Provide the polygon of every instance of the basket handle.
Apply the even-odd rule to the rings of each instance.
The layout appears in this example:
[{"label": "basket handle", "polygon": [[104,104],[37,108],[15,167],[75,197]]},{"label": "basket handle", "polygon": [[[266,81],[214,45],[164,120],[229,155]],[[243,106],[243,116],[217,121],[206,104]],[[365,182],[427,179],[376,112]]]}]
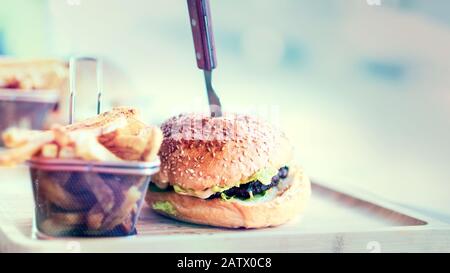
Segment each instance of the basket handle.
[{"label": "basket handle", "polygon": [[103,87],[103,62],[101,59],[94,57],[88,57],[70,57],[69,68],[70,73],[69,78],[70,97],[69,116],[69,124],[72,124],[74,122],[75,100],[76,90],[77,68],[77,63],[80,61],[90,61],[96,63],[96,74],[97,96],[97,114],[100,114],[101,110],[101,103]]}]

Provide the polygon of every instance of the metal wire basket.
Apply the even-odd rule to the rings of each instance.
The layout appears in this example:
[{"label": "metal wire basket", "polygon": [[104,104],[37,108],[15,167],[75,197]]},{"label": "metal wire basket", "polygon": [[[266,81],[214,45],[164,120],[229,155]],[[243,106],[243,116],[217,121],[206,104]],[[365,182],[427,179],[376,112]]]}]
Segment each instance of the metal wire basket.
[{"label": "metal wire basket", "polygon": [[150,180],[150,176],[159,170],[159,162],[144,163],[140,162],[119,162],[115,163],[95,162],[89,162],[80,160],[34,159],[29,161],[30,172],[35,200],[35,224],[38,234],[57,237],[64,236],[88,237],[95,236],[124,236],[136,234],[136,224]]},{"label": "metal wire basket", "polygon": [[[14,127],[32,129],[43,129],[46,118],[51,111],[55,108],[59,100],[59,95],[58,91],[48,90],[35,90],[27,91],[21,90],[21,91],[6,89],[0,89],[0,133],[9,128]],[[0,138],[0,146],[3,146],[2,140]]]},{"label": "metal wire basket", "polygon": [[[150,180],[150,176],[159,171],[159,161],[151,162],[126,161],[122,162],[96,162],[81,160],[69,160],[58,158],[53,159],[35,158],[28,162],[30,171],[35,201],[35,226],[38,237],[45,238],[49,236],[59,237],[64,236],[88,237],[95,236],[124,236],[136,234],[136,224]],[[70,124],[74,120],[76,65],[78,59],[97,62],[97,113],[100,113],[102,88],[102,72],[101,61],[90,57],[72,58],[70,62]]]}]

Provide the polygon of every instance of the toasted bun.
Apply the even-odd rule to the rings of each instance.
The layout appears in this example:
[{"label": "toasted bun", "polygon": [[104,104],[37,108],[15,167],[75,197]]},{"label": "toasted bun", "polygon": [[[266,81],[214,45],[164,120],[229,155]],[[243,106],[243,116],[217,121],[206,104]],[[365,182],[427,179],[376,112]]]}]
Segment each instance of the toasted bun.
[{"label": "toasted bun", "polygon": [[174,117],[165,122],[162,127],[164,138],[160,151],[161,166],[160,171],[152,180],[158,184],[167,183],[180,186],[185,189],[200,191],[206,190],[214,186],[227,187],[234,186],[242,182],[246,182],[258,171],[268,167],[276,170],[290,162],[292,155],[292,147],[285,135],[278,129],[268,123],[256,118],[245,115],[230,114],[223,117],[215,118],[198,114],[188,114]]},{"label": "toasted bun", "polygon": [[219,198],[209,200],[205,200],[189,196],[181,195],[174,192],[147,192],[146,201],[152,208],[158,202],[170,202],[172,211],[169,213],[155,209],[157,212],[172,218],[188,222],[228,228],[259,228],[280,225],[299,215],[303,212],[310,197],[311,191],[310,181],[307,176],[303,174],[302,170],[292,168],[290,176],[279,187],[274,189],[259,201],[248,201],[234,200],[226,201]]}]

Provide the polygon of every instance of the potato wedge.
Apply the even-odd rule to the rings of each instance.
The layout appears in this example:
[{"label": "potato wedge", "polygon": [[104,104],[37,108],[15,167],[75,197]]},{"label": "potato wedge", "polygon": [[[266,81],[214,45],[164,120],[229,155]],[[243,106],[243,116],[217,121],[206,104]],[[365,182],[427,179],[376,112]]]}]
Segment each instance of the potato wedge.
[{"label": "potato wedge", "polygon": [[42,176],[40,177],[38,189],[44,198],[59,207],[69,211],[75,211],[85,209],[87,209],[92,205],[87,202],[81,198],[72,194],[64,189],[58,182],[53,180],[50,176]]},{"label": "potato wedge", "polygon": [[75,225],[68,225],[60,223],[57,220],[53,219],[47,219],[38,224],[38,229],[46,234],[53,236],[62,236],[72,231],[78,227]]},{"label": "potato wedge", "polygon": [[124,193],[124,197],[123,201],[119,206],[115,207],[113,211],[105,218],[102,228],[107,229],[112,229],[120,224],[125,221],[127,217],[131,214],[133,208],[142,195],[138,188],[134,186],[132,186]]},{"label": "potato wedge", "polygon": [[43,131],[25,129],[13,128],[8,128],[2,135],[2,139],[5,146],[5,147],[10,148],[16,148],[31,142],[35,141],[35,139],[40,138],[43,134],[47,134]]},{"label": "potato wedge", "polygon": [[153,161],[156,159],[158,152],[162,143],[163,138],[163,134],[161,130],[157,127],[152,127],[151,134],[149,138],[147,143],[146,148],[141,159],[144,161],[148,162]]},{"label": "potato wedge", "polygon": [[52,131],[46,131],[37,135],[31,140],[25,144],[21,146],[16,148],[10,149],[0,152],[0,165],[9,166],[21,163],[29,159],[36,154],[41,150],[42,146],[53,141],[55,137]]},{"label": "potato wedge", "polygon": [[89,190],[93,193],[96,198],[98,203],[100,204],[102,209],[105,213],[109,213],[113,208],[116,202],[116,198],[113,191],[103,180],[98,174],[94,173],[86,173],[86,177],[85,182],[89,188]]},{"label": "potato wedge", "polygon": [[105,215],[101,206],[98,202],[97,204],[92,207],[87,214],[86,219],[86,223],[87,227],[91,230],[97,230],[101,228]]},{"label": "potato wedge", "polygon": [[102,135],[98,138],[99,142],[118,157],[124,160],[132,160],[136,161],[141,159],[144,152],[147,146],[148,139],[151,137],[151,127],[146,126],[145,124],[134,118],[129,118],[127,126],[124,127],[107,134]]},{"label": "potato wedge", "polygon": [[98,142],[97,137],[91,133],[82,131],[72,135],[72,139],[75,144],[75,154],[77,158],[79,158],[90,161],[111,161],[109,162],[123,161]]},{"label": "potato wedge", "polygon": [[84,223],[84,213],[52,213],[50,217],[50,219],[54,220],[54,222],[64,225],[79,225]]},{"label": "potato wedge", "polygon": [[43,144],[40,155],[45,158],[57,158],[58,156],[58,146],[55,144],[45,144],[44,146]]},{"label": "potato wedge", "polygon": [[71,146],[65,146],[61,148],[59,152],[58,157],[62,159],[75,159],[77,157],[76,154],[75,147]]}]

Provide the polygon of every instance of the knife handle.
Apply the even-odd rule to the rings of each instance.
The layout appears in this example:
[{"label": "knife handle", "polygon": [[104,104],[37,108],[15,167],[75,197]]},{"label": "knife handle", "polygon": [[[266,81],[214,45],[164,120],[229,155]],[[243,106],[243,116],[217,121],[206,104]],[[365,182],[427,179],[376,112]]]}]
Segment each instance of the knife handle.
[{"label": "knife handle", "polygon": [[211,14],[210,9],[209,0],[187,0],[190,19],[197,63],[198,68],[205,70],[210,71],[216,67],[216,57],[213,33],[212,28]]}]

